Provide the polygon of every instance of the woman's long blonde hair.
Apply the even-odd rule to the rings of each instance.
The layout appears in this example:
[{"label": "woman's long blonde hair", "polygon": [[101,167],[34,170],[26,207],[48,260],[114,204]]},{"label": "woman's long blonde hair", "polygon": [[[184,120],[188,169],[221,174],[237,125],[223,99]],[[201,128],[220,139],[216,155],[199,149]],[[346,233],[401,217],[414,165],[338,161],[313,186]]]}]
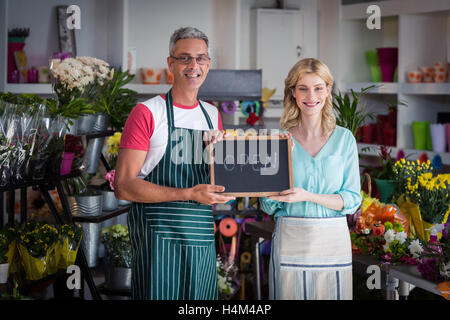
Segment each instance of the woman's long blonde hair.
[{"label": "woman's long blonde hair", "polygon": [[[280,126],[282,130],[288,130],[293,127],[298,125],[301,126],[302,117],[301,116],[301,111],[293,95],[293,91],[297,83],[304,75],[312,73],[323,79],[326,85],[331,89],[333,85],[333,77],[329,69],[325,64],[318,60],[313,58],[307,58],[299,61],[291,68],[285,81],[284,98],[284,110],[280,122]],[[334,129],[336,125],[336,119],[333,113],[332,96],[331,91],[329,95],[326,99],[322,112],[322,127],[324,136],[328,136]]]}]

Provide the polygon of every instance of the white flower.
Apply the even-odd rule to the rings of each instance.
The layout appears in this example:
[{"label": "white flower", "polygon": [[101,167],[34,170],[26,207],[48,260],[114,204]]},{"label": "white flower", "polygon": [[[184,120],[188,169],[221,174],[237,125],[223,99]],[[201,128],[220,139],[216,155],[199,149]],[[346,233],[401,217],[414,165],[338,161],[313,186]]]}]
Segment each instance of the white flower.
[{"label": "white flower", "polygon": [[390,252],[390,243],[385,243],[387,244],[383,245],[383,248],[384,252]]},{"label": "white flower", "polygon": [[391,229],[387,230],[384,234],[384,239],[386,240],[386,244],[390,244],[391,242],[395,240],[395,234],[393,229]]},{"label": "white flower", "polygon": [[446,278],[450,278],[450,262],[446,264],[445,264],[441,267],[440,272],[441,276],[445,277]]},{"label": "white flower", "polygon": [[398,240],[400,244],[402,244],[406,241],[407,237],[407,234],[403,231],[399,232],[395,235],[395,240]]},{"label": "white flower", "polygon": [[371,229],[367,228],[364,229],[364,234],[368,235],[369,234],[370,234]]},{"label": "white flower", "polygon": [[417,239],[416,239],[411,242],[411,243],[408,247],[408,248],[410,252],[414,258],[419,258],[420,254],[423,252],[423,248],[421,245],[419,240]]}]

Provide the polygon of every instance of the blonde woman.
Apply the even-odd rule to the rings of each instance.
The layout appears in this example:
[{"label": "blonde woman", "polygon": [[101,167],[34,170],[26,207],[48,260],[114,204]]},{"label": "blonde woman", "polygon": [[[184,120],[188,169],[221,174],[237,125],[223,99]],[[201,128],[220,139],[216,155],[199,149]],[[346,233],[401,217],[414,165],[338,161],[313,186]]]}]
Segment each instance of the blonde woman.
[{"label": "blonde woman", "polygon": [[292,158],[293,162],[294,188],[280,192],[278,196],[261,198],[261,207],[266,213],[275,215],[276,227],[273,236],[269,277],[269,294],[271,299],[322,299],[329,300],[352,299],[352,265],[351,244],[345,215],[354,213],[361,203],[359,165],[357,149],[355,138],[349,130],[336,125],[332,107],[332,91],[333,78],[327,66],[319,60],[308,58],[297,62],[289,72],[285,80],[284,111],[280,121],[281,128],[291,134],[294,145]]}]

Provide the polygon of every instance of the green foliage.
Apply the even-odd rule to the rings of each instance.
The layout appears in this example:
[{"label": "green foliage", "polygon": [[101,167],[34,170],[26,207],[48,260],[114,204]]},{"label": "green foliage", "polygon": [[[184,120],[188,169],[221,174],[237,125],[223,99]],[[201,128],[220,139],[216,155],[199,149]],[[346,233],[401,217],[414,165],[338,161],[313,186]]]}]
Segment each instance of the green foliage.
[{"label": "green foliage", "polygon": [[129,75],[127,71],[122,71],[120,68],[119,71],[115,72],[112,81],[106,81],[103,86],[98,86],[97,90],[92,102],[94,110],[100,113],[105,113],[109,115],[111,127],[114,131],[122,131],[123,127],[130,112],[137,102],[136,91],[124,88],[129,83],[133,80],[134,75]]},{"label": "green foliage", "polygon": [[333,94],[334,99],[333,102],[334,109],[336,110],[336,124],[343,127],[349,129],[356,137],[356,132],[358,128],[362,126],[367,118],[374,120],[374,116],[366,110],[366,104],[360,104],[360,98],[369,90],[377,86],[376,85],[372,85],[366,88],[362,88],[360,93],[355,93],[354,89],[350,89],[352,98],[352,102],[350,99],[350,95],[346,93],[342,94],[340,91],[338,94]]}]

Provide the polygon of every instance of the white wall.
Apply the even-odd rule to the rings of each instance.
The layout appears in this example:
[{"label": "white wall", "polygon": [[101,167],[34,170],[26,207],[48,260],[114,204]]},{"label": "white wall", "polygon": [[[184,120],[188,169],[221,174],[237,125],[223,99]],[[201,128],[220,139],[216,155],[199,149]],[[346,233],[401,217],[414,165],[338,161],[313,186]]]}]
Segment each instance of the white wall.
[{"label": "white wall", "polygon": [[[75,30],[77,53],[79,55],[91,55],[100,58],[106,59],[107,55],[107,39],[106,35],[107,21],[106,4],[107,0],[63,0],[59,1],[55,0],[41,0],[37,1],[21,0],[8,0],[8,29],[17,28],[30,28],[30,34],[26,41],[25,51],[27,52],[29,65],[48,65],[48,60],[54,52],[59,52],[56,13],[56,6],[61,5],[68,5],[75,4],[79,6],[81,10],[81,30]],[[95,24],[91,23],[95,20]]]}]

